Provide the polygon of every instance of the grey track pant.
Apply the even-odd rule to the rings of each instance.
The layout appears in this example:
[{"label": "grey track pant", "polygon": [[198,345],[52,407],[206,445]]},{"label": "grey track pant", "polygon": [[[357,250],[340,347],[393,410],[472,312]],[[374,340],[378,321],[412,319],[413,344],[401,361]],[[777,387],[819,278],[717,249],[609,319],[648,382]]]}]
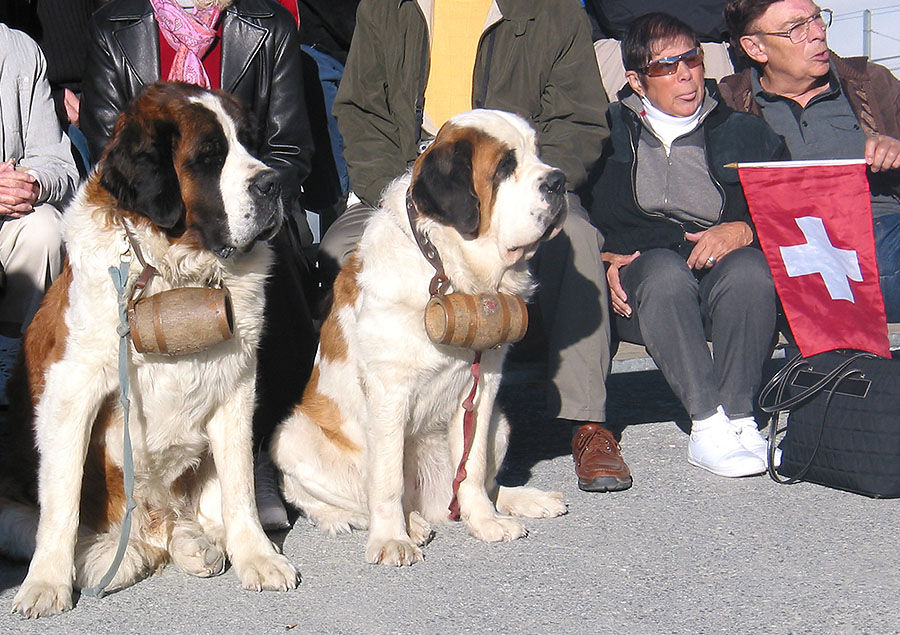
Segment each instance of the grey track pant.
[{"label": "grey track pant", "polygon": [[[622,339],[643,343],[661,370],[673,391],[694,419],[711,415],[720,404],[732,418],[752,414],[764,362],[769,354],[775,331],[776,297],[773,282],[764,256],[758,249],[746,247],[730,253],[708,270],[698,273],[691,271],[678,253],[667,249],[648,250],[620,272],[622,284],[633,312],[631,318],[616,317],[616,328]],[[707,345],[707,335],[712,343],[712,354]]]}]

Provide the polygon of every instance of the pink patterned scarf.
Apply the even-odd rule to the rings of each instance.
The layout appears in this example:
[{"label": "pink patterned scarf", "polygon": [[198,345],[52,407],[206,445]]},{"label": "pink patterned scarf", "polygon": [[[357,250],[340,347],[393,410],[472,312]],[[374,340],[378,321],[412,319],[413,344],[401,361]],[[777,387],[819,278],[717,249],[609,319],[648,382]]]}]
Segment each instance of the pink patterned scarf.
[{"label": "pink patterned scarf", "polygon": [[176,0],[150,0],[157,21],[161,31],[166,40],[177,52],[167,81],[181,81],[201,86],[210,89],[210,80],[201,60],[215,40],[216,34],[214,27],[220,15],[220,10],[214,6],[191,13],[182,8]]}]

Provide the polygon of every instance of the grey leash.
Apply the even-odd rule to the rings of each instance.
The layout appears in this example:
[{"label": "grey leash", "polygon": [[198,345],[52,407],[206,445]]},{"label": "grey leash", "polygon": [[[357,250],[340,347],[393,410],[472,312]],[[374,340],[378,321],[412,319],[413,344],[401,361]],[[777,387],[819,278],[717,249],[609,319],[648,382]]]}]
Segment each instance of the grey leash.
[{"label": "grey leash", "polygon": [[126,287],[130,265],[128,261],[122,260],[118,268],[110,266],[109,271],[117,292],[120,322],[117,331],[119,338],[119,348],[118,363],[120,390],[120,400],[123,410],[123,482],[126,499],[126,509],[122,524],[118,548],[109,569],[96,586],[80,590],[83,595],[101,598],[105,595],[105,590],[117,572],[124,557],[130,534],[132,522],[132,513],[136,506],[133,496],[134,484],[134,473],[133,456],[129,425],[129,399],[130,383],[128,357],[130,331],[127,316],[127,306]]}]

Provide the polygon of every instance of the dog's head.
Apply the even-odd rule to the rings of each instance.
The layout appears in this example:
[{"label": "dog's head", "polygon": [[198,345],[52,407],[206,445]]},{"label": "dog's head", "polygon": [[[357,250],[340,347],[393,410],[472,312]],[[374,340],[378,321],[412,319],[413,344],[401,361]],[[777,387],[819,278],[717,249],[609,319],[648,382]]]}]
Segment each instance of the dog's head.
[{"label": "dog's head", "polygon": [[432,144],[417,160],[413,168],[411,195],[417,210],[423,215],[455,229],[464,240],[494,242],[504,263],[510,265],[532,256],[540,242],[555,235],[564,220],[567,209],[564,173],[540,161],[538,157],[535,132],[524,119],[506,112],[490,110],[473,110],[453,117],[442,127]]},{"label": "dog's head", "polygon": [[99,164],[100,183],[117,201],[120,208],[146,217],[173,239],[194,242],[221,257],[228,257],[235,249],[248,249],[256,240],[271,237],[280,227],[283,211],[281,186],[276,172],[250,154],[254,137],[238,102],[224,92],[206,90],[182,83],[156,83],[141,94],[117,120],[112,137]]}]

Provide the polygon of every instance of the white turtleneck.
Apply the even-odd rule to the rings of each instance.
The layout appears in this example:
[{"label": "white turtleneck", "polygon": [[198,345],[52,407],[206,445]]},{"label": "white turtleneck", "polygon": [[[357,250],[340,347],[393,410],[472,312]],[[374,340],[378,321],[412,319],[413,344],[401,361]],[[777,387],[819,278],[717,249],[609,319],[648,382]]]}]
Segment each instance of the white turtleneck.
[{"label": "white turtleneck", "polygon": [[695,130],[700,124],[703,100],[698,106],[694,113],[685,117],[669,115],[656,107],[645,97],[641,95],[641,100],[644,110],[644,117],[645,121],[662,143],[668,156],[672,142],[676,139]]}]

